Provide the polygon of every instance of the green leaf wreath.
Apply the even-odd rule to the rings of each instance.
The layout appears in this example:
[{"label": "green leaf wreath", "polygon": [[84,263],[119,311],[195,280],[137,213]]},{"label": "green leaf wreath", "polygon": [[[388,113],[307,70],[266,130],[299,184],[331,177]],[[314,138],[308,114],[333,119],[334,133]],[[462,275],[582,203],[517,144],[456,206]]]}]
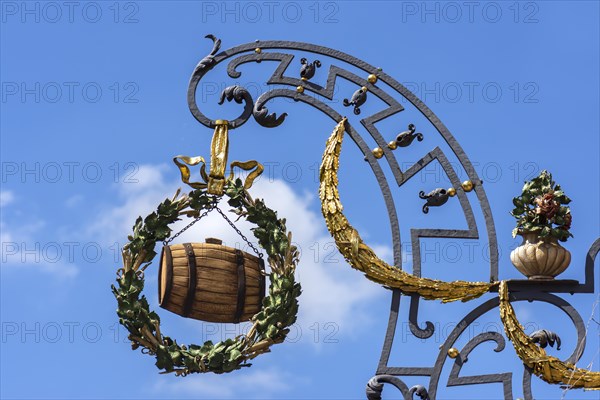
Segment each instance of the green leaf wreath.
[{"label": "green leaf wreath", "polygon": [[144,271],[156,256],[155,245],[170,237],[171,231],[169,225],[179,220],[181,216],[196,217],[211,210],[216,206],[218,198],[208,194],[205,189],[198,189],[180,196],[180,189],[172,199],[165,199],[153,213],[144,218],[138,217],[133,228],[133,234],[128,237],[129,242],[122,248],[123,266],[117,273],[117,286],[111,286],[118,303],[117,313],[121,324],[128,330],[133,351],[142,347],[142,352],[156,357],[156,366],[165,373],[175,373],[179,376],[195,373],[213,372],[218,373],[230,372],[250,365],[248,361],[270,350],[270,346],[284,341],[291,325],[295,322],[298,309],[298,297],[301,293],[300,283],[295,282],[294,274],[299,258],[298,250],[292,243],[292,232],[287,232],[285,219],[278,219],[276,212],[268,208],[261,199],[253,200],[245,189],[241,179],[227,181],[225,195],[229,198],[228,203],[237,215],[254,224],[253,232],[260,246],[266,251],[271,271],[269,293],[264,299],[262,310],[252,317],[253,324],[247,334],[214,344],[210,340],[201,345],[179,345],[176,340],[161,333],[159,315],[149,309],[148,299],[142,294],[144,286]]}]

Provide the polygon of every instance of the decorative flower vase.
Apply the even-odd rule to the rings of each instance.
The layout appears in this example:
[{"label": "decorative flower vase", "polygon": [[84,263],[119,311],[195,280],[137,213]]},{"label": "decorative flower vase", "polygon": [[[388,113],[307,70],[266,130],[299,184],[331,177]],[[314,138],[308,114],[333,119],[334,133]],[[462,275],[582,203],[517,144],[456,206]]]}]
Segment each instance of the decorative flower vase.
[{"label": "decorative flower vase", "polygon": [[519,271],[532,280],[552,280],[556,276],[565,271],[571,260],[571,256],[570,252],[559,244],[556,238],[552,237],[540,238],[537,232],[524,232],[520,233],[523,238],[523,243],[511,252],[510,257],[512,263]]}]

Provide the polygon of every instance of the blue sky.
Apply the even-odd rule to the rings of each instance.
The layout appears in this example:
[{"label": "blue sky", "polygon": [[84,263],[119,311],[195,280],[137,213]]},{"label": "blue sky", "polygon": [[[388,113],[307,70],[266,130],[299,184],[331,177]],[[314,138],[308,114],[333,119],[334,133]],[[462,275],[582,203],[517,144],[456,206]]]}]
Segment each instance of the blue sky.
[{"label": "blue sky", "polygon": [[[500,252],[500,279],[520,278],[507,255],[519,242],[512,237],[511,199],[520,192],[523,181],[548,168],[573,200],[573,237],[566,245],[574,257],[563,277],[582,280],[585,252],[600,233],[599,2],[334,2],[223,2],[219,1],[43,2],[1,1],[1,243],[1,398],[207,398],[345,399],[364,398],[364,385],[375,374],[388,317],[390,292],[370,282],[349,267],[337,253],[319,211],[316,172],[332,121],[305,105],[280,98],[269,104],[270,111],[290,113],[284,125],[268,130],[251,121],[231,134],[231,159],[257,159],[269,167],[252,192],[285,215],[303,253],[297,276],[305,290],[300,300],[300,318],[288,341],[255,360],[253,367],[224,376],[207,375],[178,378],[158,374],[152,358],[131,350],[115,313],[116,303],[109,289],[119,265],[118,253],[137,215],[146,215],[181,184],[171,158],[178,154],[209,156],[211,131],[196,122],[186,106],[187,81],[196,63],[210,51],[209,32],[223,40],[222,50],[257,39],[303,41],[338,49],[379,67],[413,91],[437,114],[464,148],[484,182],[495,220]],[[350,220],[381,257],[391,261],[391,235],[383,200],[373,176],[355,145],[347,140],[343,150],[340,177],[341,196]],[[403,302],[391,366],[431,366],[450,329],[473,308],[495,294],[467,304],[421,303],[420,321],[431,320],[439,329],[427,342],[411,337],[407,328],[408,302]],[[399,214],[406,269],[410,269],[409,229],[418,227],[465,228],[465,224],[456,201],[423,216],[417,193],[449,185],[439,168],[433,166],[400,188],[391,186]],[[488,274],[485,232],[478,203],[470,197],[479,225],[481,241],[427,241],[422,275],[442,279],[485,280]],[[203,80],[201,105],[212,118],[233,118],[241,109],[236,104],[216,105],[221,88],[237,83],[247,86],[256,100],[276,63],[246,64],[239,79],[230,78],[221,64]],[[184,320],[157,307],[155,267],[147,275],[146,294],[163,319],[163,329],[184,343],[237,335],[240,328]],[[413,121],[426,139],[395,155],[401,165],[409,165],[438,145],[451,155],[438,133],[403,99],[406,110],[378,127],[389,141]],[[461,375],[513,372],[513,397],[522,397],[522,367],[510,344],[498,354],[489,342],[474,350]],[[548,352],[564,359],[574,350],[574,330],[566,317],[548,305],[518,303],[515,307],[522,322],[530,328],[555,330],[564,340],[563,350]],[[596,263],[596,294],[568,296],[589,326],[587,349],[579,365],[599,370],[599,323],[590,320],[600,287]],[[444,388],[452,365],[448,361],[443,368],[438,399],[502,399],[501,384]],[[533,378],[535,399],[597,399],[597,392],[566,392]],[[199,242],[208,235],[236,241],[230,229],[213,217],[181,238]],[[485,330],[502,331],[497,309],[485,315],[459,345]],[[360,128],[359,120],[340,104],[357,87],[341,81],[332,106]],[[323,85],[331,60],[321,57],[324,65],[312,80]],[[373,98],[364,107],[362,117],[380,110],[383,103]],[[425,378],[406,378],[407,384],[428,384]],[[387,387],[385,398],[401,398],[397,391]],[[451,158],[459,176],[465,176],[455,158]],[[296,58],[288,74],[300,65]],[[383,166],[391,185],[391,172]]]}]

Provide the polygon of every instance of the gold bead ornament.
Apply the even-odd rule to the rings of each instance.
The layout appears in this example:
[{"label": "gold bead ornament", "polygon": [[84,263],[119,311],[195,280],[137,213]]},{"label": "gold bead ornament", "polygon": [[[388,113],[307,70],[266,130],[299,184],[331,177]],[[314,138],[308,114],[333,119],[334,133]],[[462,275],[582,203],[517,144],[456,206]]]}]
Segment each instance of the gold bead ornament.
[{"label": "gold bead ornament", "polygon": [[457,358],[459,354],[459,351],[455,348],[450,348],[448,351],[448,356],[453,359]]},{"label": "gold bead ornament", "polygon": [[472,182],[469,180],[465,181],[464,181],[461,186],[465,192],[469,192],[473,190],[474,186]]},{"label": "gold bead ornament", "polygon": [[379,159],[383,157],[384,153],[382,148],[378,147],[377,147],[372,150],[372,153],[376,159]]}]

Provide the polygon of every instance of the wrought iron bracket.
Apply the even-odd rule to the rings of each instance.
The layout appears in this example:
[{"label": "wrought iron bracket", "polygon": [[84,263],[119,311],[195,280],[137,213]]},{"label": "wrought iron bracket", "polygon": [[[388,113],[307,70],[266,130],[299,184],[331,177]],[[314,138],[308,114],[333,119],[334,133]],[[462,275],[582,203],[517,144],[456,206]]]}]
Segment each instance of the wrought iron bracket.
[{"label": "wrought iron bracket", "polygon": [[[420,238],[458,238],[468,240],[479,239],[479,232],[468,192],[472,190],[480,207],[489,249],[489,281],[498,281],[498,247],[493,217],[483,184],[463,149],[440,119],[418,98],[399,82],[376,67],[341,51],[308,43],[285,41],[255,41],[220,51],[221,41],[212,35],[206,35],[214,43],[211,51],[196,66],[190,79],[187,94],[189,109],[196,120],[211,129],[217,124],[200,110],[196,97],[200,80],[219,63],[227,62],[227,73],[230,78],[239,78],[242,73],[238,69],[242,64],[266,61],[279,62],[267,83],[276,87],[261,94],[255,99],[241,86],[229,86],[222,92],[219,105],[226,100],[245,105],[241,114],[229,123],[230,129],[238,128],[252,118],[263,127],[274,128],[284,124],[288,113],[269,113],[266,103],[275,98],[290,98],[309,105],[324,113],[337,123],[343,117],[324,100],[333,100],[335,87],[340,79],[356,85],[356,92],[342,104],[352,108],[355,115],[364,115],[359,123],[378,147],[372,151],[366,140],[352,124],[346,123],[348,135],[363,154],[377,180],[388,214],[393,244],[394,265],[402,270],[401,240],[398,217],[390,186],[384,175],[382,163],[386,162],[394,177],[396,187],[400,187],[433,162],[438,162],[448,177],[466,220],[467,229],[432,229],[414,228],[410,230],[412,253],[412,274],[421,276]],[[389,359],[397,326],[401,295],[399,291],[393,289],[388,325],[376,374],[367,384],[366,395],[369,400],[379,400],[385,384],[393,386],[400,391],[405,399],[415,398],[436,400],[442,368],[449,358],[448,352],[468,326],[484,314],[498,307],[498,298],[492,298],[481,303],[466,315],[440,347],[439,354],[432,367],[388,366]],[[600,238],[591,245],[586,258],[584,284],[574,280],[557,280],[540,285],[528,280],[509,280],[509,288],[515,301],[539,301],[553,305],[565,313],[575,325],[579,343],[567,361],[576,362],[581,357],[585,344],[585,327],[579,313],[566,301],[552,293],[593,293],[595,288],[594,275],[594,261],[600,249]],[[437,131],[457,159],[469,179],[461,184],[456,171],[441,148],[436,146],[410,167],[402,170],[393,150],[410,145],[414,140],[423,141],[423,133],[416,133],[413,123],[392,142],[386,142],[376,125],[383,120],[404,111],[397,97],[404,99],[418,110],[431,124],[431,131],[426,131],[427,137]],[[473,385],[501,382],[505,399],[512,399],[513,373],[460,376],[461,369],[474,348],[485,342],[496,342],[495,352],[503,351],[506,342],[502,336],[493,332],[484,332],[471,340],[457,353],[446,386]],[[413,335],[421,339],[430,339],[436,329],[429,320],[422,325],[418,322],[419,296],[410,296],[409,325]],[[421,197],[427,201],[423,209],[444,204],[453,191],[439,189],[428,194],[421,192]],[[318,69],[320,75],[324,73],[322,56],[333,60],[327,70],[325,87],[311,81]],[[524,367],[522,381],[524,399],[531,400],[531,371]],[[428,386],[418,385],[409,388],[399,376],[419,376],[428,381]],[[377,98],[386,105],[378,112],[369,112],[367,99]],[[311,55],[300,59],[301,68],[298,74],[298,63],[291,64],[298,53]],[[554,340],[555,336],[540,334],[540,341]],[[359,76],[350,70],[363,72]],[[389,94],[383,87],[391,89]]]}]

